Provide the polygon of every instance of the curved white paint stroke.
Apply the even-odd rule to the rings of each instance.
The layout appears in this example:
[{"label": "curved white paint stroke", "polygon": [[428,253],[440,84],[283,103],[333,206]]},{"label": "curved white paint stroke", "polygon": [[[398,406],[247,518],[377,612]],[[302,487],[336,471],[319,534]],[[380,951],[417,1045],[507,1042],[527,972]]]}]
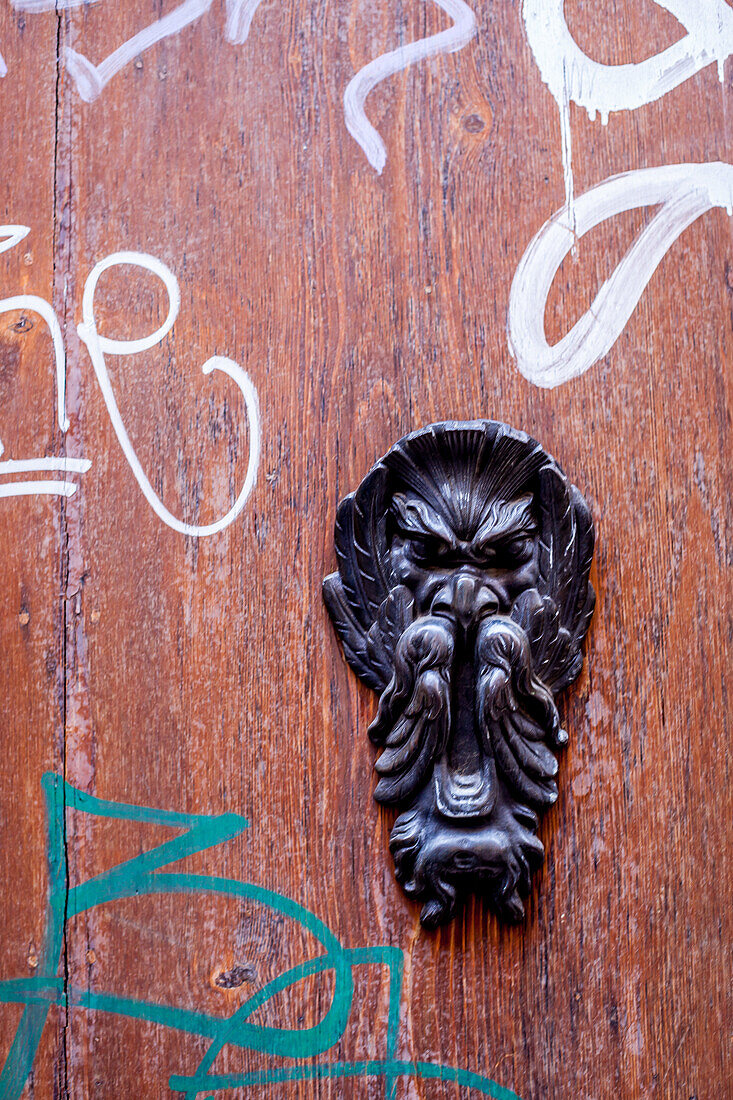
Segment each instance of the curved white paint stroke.
[{"label": "curved white paint stroke", "polygon": [[362,68],[352,79],[345,90],[344,99],[344,110],[347,129],[364,151],[370,163],[380,175],[386,162],[386,151],[383,141],[366,116],[364,105],[368,95],[378,83],[404,69],[414,62],[427,59],[441,53],[453,53],[464,47],[476,35],[477,25],[475,13],[463,0],[432,0],[454,20],[453,26],[444,31],[424,39],[413,42],[381,55]]},{"label": "curved white paint stroke", "polygon": [[[256,389],[245,371],[230,359],[217,356],[210,358],[201,368],[206,376],[217,370],[229,376],[243,395],[247,413],[249,437],[249,460],[244,482],[236,501],[226,514],[215,522],[207,525],[193,525],[180,521],[163,505],[144,472],[122,421],[105,363],[105,353],[116,355],[135,353],[149,349],[162,340],[172,327],[180,308],[180,293],[176,277],[161,261],[150,255],[133,252],[119,252],[109,256],[95,266],[86,281],[82,304],[83,321],[77,329],[80,338],[87,346],[97,379],[116,435],[135,478],[146,499],[157,516],[172,529],[182,534],[201,537],[215,534],[231,524],[240,513],[255,484],[260,454],[261,441],[259,407]],[[98,281],[104,270],[123,265],[138,266],[155,274],[164,282],[169,299],[169,310],[165,321],[154,333],[137,340],[116,340],[101,336],[97,332],[94,314],[94,297]]]},{"label": "curved white paint stroke", "polygon": [[[522,375],[540,387],[551,388],[583,373],[609,351],[625,327],[656,267],[682,231],[707,210],[720,206],[733,213],[733,165],[722,162],[702,164],[681,164],[631,171],[607,179],[576,199],[575,220],[566,207],[558,211],[531,241],[520,262],[511,286],[508,315],[508,343]],[[589,309],[557,344],[550,346],[546,341],[544,317],[548,295],[560,265],[578,239],[601,222],[625,210],[661,204],[661,209],[637,238],[609,278],[602,285]]]},{"label": "curved white paint stroke", "polygon": [[564,0],[523,0],[523,14],[528,41],[544,81],[558,104],[561,119],[563,163],[567,204],[571,206],[573,194],[569,105],[571,101],[586,109],[593,120],[599,112],[604,123],[612,111],[633,110],[660,98],[710,64],[717,62],[721,82],[723,78],[723,63],[733,52],[733,9],[723,0],[654,0],[658,5],[671,13],[688,33],[665,50],[639,63],[607,65],[592,60],[580,49],[569,31],[564,13]]},{"label": "curved white paint stroke", "polygon": [[158,42],[177,33],[182,29],[198,20],[211,6],[213,0],[185,0],[182,4],[167,15],[142,30],[125,42],[99,64],[95,66],[88,58],[69,47],[65,51],[66,66],[75,80],[80,97],[89,103],[98,97],[106,84],[129,62]]},{"label": "curved white paint stroke", "polygon": [[[11,5],[14,10],[29,14],[37,14],[52,11],[68,10],[100,2],[100,0],[11,0]],[[0,77],[4,77],[7,73],[7,66],[0,54]]]},{"label": "curved white paint stroke", "polygon": [[30,227],[18,224],[11,224],[7,225],[0,225],[0,254],[11,249],[27,236],[30,231]]},{"label": "curved white paint stroke", "polygon": [[[62,432],[66,432],[70,424],[66,412],[65,396],[66,392],[66,372],[65,351],[61,329],[57,316],[49,302],[35,295],[18,295],[0,300],[0,314],[19,309],[38,313],[46,323],[51,334],[54,352],[57,401],[57,417],[59,426]],[[28,235],[30,228],[24,225],[9,224],[0,226],[0,253],[10,250]],[[4,450],[4,445],[0,439],[0,455]]]},{"label": "curved white paint stroke", "polygon": [[227,0],[226,11],[225,37],[232,43],[240,45],[244,43],[248,37],[253,17],[262,0]]},{"label": "curved white paint stroke", "polygon": [[[67,432],[69,425],[65,407],[65,389],[66,385],[65,352],[62,333],[55,311],[47,301],[37,296],[23,294],[0,300],[0,314],[16,310],[27,310],[38,313],[48,325],[52,338],[54,350],[57,393],[57,418],[61,432]],[[0,454],[3,446],[0,442]]]}]

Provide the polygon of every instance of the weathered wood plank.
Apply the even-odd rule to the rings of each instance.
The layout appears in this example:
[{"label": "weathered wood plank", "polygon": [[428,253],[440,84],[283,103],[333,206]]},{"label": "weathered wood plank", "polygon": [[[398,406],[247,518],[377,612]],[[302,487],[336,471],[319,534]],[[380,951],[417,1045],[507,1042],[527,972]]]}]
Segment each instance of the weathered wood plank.
[{"label": "weathered wood plank", "polygon": [[[439,33],[450,21],[436,4],[291,3],[259,5],[245,44],[226,41],[224,4],[137,56],[87,104],[55,52],[71,47],[96,63],[173,5],[100,5],[20,17],[3,8],[0,35],[9,75],[0,83],[3,219],[32,226],[27,243],[1,256],[3,285],[51,299],[62,322],[68,356],[69,434],[56,433],[43,325],[19,332],[16,313],[2,317],[0,438],[27,440],[35,453],[84,455],[93,465],[69,501],[0,500],[4,762],[0,804],[0,877],[6,898],[1,978],[29,975],[42,934],[44,870],[40,776],[50,769],[97,798],[193,814],[243,813],[251,828],[177,868],[248,881],[306,906],[350,949],[390,944],[406,954],[397,1057],[466,1067],[528,1097],[717,1097],[730,1072],[725,944],[730,942],[729,769],[731,228],[725,210],[707,212],[669,250],[615,347],[583,376],[546,391],[523,379],[506,349],[510,284],[528,242],[564,200],[559,114],[528,46],[518,5],[476,5],[478,36],[461,51],[422,62],[377,86],[366,105],[388,154],[380,176],[344,127],[343,92],[357,69],[397,44]],[[505,929],[474,900],[451,927],[428,935],[394,881],[386,842],[393,816],[376,807],[367,732],[375,701],[346,668],[321,603],[320,579],[333,568],[332,527],[337,502],[400,434],[435,419],[501,418],[538,436],[591,501],[599,535],[594,577],[598,598],[585,671],[562,705],[571,741],[562,761],[559,803],[541,825],[548,854],[520,929]],[[312,936],[253,901],[190,895],[119,900],[68,921],[66,975],[72,987],[225,1016],[268,981],[320,950]],[[86,278],[97,261],[120,249],[147,253],[167,263],[181,285],[181,314],[160,347],[106,360],[122,419],[156,494],[184,522],[211,523],[232,504],[245,476],[250,442],[244,402],[229,378],[199,370],[211,355],[228,356],[247,371],[260,396],[263,450],[256,486],[239,519],[213,538],[195,539],[165,527],[143,496],[119,444],[77,326]],[[194,1073],[211,1040],[83,1007],[51,1011],[27,1096],[167,1096],[169,1075]],[[676,162],[731,160],[729,61],[722,86],[712,64],[657,102],[599,123],[571,105],[576,195],[617,172]],[[680,34],[655,4],[609,3],[568,5],[568,21],[582,48],[606,62],[642,61]],[[585,309],[651,211],[599,225],[562,264],[547,310],[548,338],[558,340]],[[69,812],[66,854],[72,886],[170,837],[165,827]],[[164,322],[166,294],[154,276],[125,268],[101,276],[94,313],[102,336],[135,339]],[[322,1061],[385,1057],[387,971],[359,967],[350,1025]],[[326,974],[261,1008],[255,1022],[304,1027],[322,1018],[334,980]],[[272,1097],[384,1095],[382,1081],[329,1081],[268,1085]],[[253,1072],[292,1062],[231,1046],[216,1059],[215,1072]],[[401,1080],[398,1096],[459,1096],[457,1085]],[[9,1048],[20,1010],[1,1006],[2,1054]]]}]

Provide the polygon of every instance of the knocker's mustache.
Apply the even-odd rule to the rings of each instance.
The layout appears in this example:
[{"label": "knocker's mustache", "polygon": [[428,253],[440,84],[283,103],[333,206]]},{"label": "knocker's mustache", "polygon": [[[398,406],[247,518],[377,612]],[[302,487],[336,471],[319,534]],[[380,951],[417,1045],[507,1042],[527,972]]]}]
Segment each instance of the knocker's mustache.
[{"label": "knocker's mustache", "polygon": [[395,652],[393,677],[381,698],[377,715],[369,730],[372,742],[385,748],[375,766],[380,778],[374,794],[378,801],[396,803],[414,794],[426,780],[435,760],[445,750],[451,726],[451,670],[454,656],[456,627],[449,619],[434,614],[417,620],[408,627],[399,639]]},{"label": "knocker's mustache", "polygon": [[[460,641],[463,606],[456,615],[432,614],[416,619],[403,633],[395,649],[394,674],[384,693],[369,735],[384,749],[375,766],[380,777],[374,796],[383,803],[401,803],[419,795],[416,807],[397,819],[390,839],[398,877],[407,893],[424,901],[423,922],[432,925],[451,916],[465,875],[484,880],[496,906],[515,920],[523,914],[521,899],[529,887],[531,869],[541,860],[542,846],[534,834],[538,821],[532,809],[517,802],[497,780],[499,771],[517,798],[538,808],[555,801],[557,762],[546,741],[558,747],[566,740],[552,696],[533,672],[529,638],[521,626],[506,616],[480,617],[472,634]],[[470,692],[474,721],[470,727],[451,731],[455,692]],[[472,645],[472,659],[467,662],[458,645]],[[470,686],[461,678],[463,668],[469,668]]]},{"label": "knocker's mustache", "polygon": [[455,667],[460,672],[464,655],[456,662],[456,649],[461,615],[433,614],[416,619],[401,635],[394,653],[394,675],[381,697],[377,715],[368,732],[373,742],[384,749],[375,766],[380,778],[374,796],[384,803],[396,803],[415,794],[428,778],[436,763],[435,786],[438,810],[447,817],[470,818],[490,813],[496,798],[496,762],[524,798],[544,806],[556,799],[556,761],[544,739],[559,747],[568,739],[560,724],[553,697],[533,672],[529,638],[523,628],[510,618],[497,615],[479,620],[476,630],[470,684],[460,683],[473,696],[474,730],[463,730],[460,769],[451,765],[451,733]]}]

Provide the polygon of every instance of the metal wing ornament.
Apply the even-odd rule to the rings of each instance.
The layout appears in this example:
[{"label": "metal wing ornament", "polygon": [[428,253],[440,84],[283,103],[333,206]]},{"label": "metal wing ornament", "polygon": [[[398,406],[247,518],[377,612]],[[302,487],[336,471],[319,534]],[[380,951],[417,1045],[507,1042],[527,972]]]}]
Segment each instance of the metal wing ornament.
[{"label": "metal wing ornament", "polygon": [[537,835],[538,813],[557,800],[555,750],[567,742],[553,697],[576,678],[582,666],[581,646],[593,612],[594,592],[588,580],[595,538],[588,506],[551,456],[531,437],[496,421],[438,423],[400,439],[338,508],[335,531],[338,571],[324,580],[324,598],[349,664],[365,683],[381,695],[377,715],[368,732],[378,748],[376,800],[401,809],[389,839],[398,879],[407,893],[423,903],[421,919],[428,928],[451,919],[461,898],[471,891],[482,894],[503,917],[521,920],[532,873],[545,854]]}]

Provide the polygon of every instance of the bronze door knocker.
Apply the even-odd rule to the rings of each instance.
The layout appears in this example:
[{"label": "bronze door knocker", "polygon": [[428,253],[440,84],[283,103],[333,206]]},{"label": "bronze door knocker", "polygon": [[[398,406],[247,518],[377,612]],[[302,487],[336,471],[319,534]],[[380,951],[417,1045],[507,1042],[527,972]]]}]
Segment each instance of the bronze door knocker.
[{"label": "bronze door knocker", "polygon": [[582,666],[581,644],[589,625],[595,599],[589,576],[595,535],[588,506],[554,461],[533,438],[504,424],[483,420],[434,424],[400,439],[338,508],[335,532],[338,571],[324,580],[324,598],[349,664],[363,681],[380,694],[378,713],[368,732],[378,748],[376,800],[401,808],[389,838],[398,880],[409,895],[422,901],[421,921],[429,928],[453,918],[459,899],[471,890],[483,894],[502,916],[521,920],[532,873],[545,853],[537,834],[538,814],[557,799],[555,750],[566,743],[553,696],[574,681]]}]

